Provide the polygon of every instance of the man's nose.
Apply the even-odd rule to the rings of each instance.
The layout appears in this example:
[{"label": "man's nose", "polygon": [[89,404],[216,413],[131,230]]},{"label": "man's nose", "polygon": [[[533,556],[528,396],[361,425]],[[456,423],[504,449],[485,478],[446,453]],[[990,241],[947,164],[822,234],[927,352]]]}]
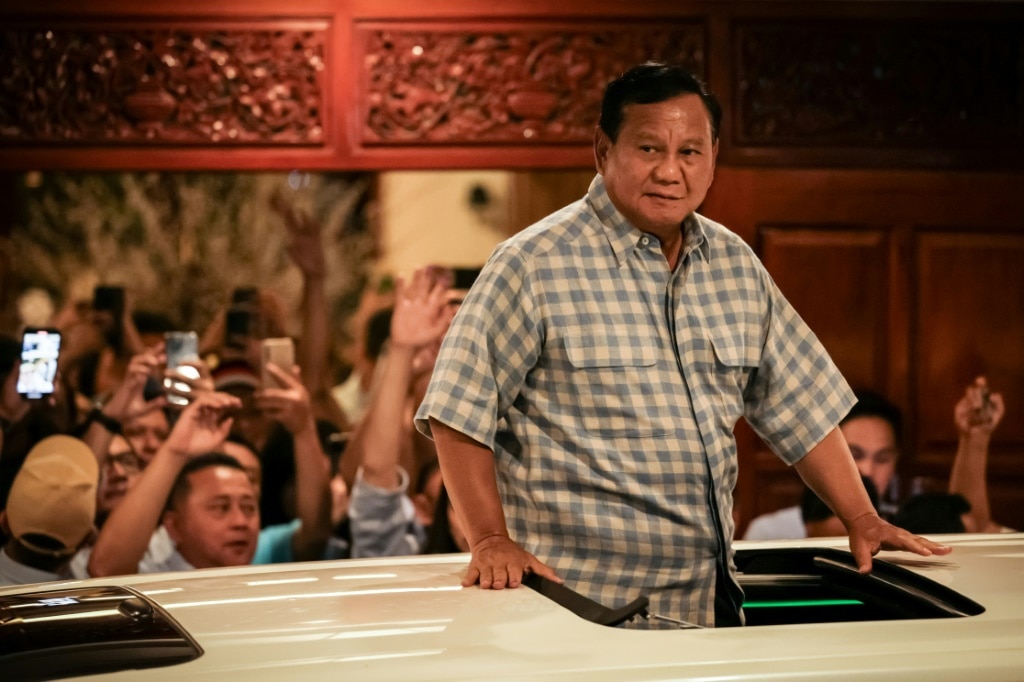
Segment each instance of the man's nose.
[{"label": "man's nose", "polygon": [[655,166],[653,175],[656,180],[663,182],[676,182],[680,180],[682,176],[682,160],[680,156],[676,154],[669,153],[660,156]]},{"label": "man's nose", "polygon": [[161,446],[161,440],[155,433],[150,432],[145,434],[144,446],[147,451],[155,452]]},{"label": "man's nose", "polygon": [[861,475],[868,478],[872,478],[874,470],[874,459],[866,457],[857,462],[858,469]]}]

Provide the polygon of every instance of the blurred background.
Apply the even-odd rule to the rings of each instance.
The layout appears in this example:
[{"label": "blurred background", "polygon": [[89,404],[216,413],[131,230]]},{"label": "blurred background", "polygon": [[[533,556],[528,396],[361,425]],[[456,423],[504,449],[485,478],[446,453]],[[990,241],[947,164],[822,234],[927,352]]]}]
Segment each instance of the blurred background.
[{"label": "blurred background", "polygon": [[[260,284],[295,302],[302,280],[286,253],[287,233],[269,203],[275,195],[314,217],[322,229],[338,379],[344,376],[358,325],[395,276],[427,262],[462,268],[479,266],[498,242],[584,193],[594,173],[590,142],[604,83],[634,63],[652,58],[685,63],[706,79],[725,107],[716,182],[701,211],[746,238],[855,387],[875,389],[897,402],[907,417],[899,479],[915,489],[944,484],[957,443],[951,410],[967,384],[980,374],[1007,399],[1007,416],[994,437],[989,468],[994,517],[1013,527],[1024,528],[1024,418],[1024,130],[1024,2],[817,1],[615,2],[609,0],[503,1],[308,0],[299,7],[271,0],[221,0],[215,10],[196,0],[130,2],[42,0],[0,6],[0,318],[5,331],[39,320],[103,283],[127,285],[135,308],[161,308],[182,328],[204,329],[231,288]],[[740,425],[739,529],[756,514],[796,502],[801,482]]]}]

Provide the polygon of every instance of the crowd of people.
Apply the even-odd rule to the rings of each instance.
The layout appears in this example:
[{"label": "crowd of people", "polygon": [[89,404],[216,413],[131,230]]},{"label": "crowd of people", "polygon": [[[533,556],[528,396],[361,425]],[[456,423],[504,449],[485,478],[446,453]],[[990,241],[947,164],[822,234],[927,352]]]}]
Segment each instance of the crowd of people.
[{"label": "crowd of people", "polygon": [[[194,353],[169,363],[165,333],[181,331],[158,313],[131,310],[128,295],[97,289],[96,300],[69,302],[53,324],[63,338],[54,393],[34,400],[17,393],[20,339],[0,334],[0,533],[0,584],[266,563],[459,551],[472,553],[463,584],[498,589],[517,586],[526,571],[561,581],[607,604],[643,588],[681,623],[740,625],[742,599],[730,560],[736,456],[731,428],[742,414],[842,521],[829,532],[846,532],[863,571],[880,547],[943,555],[948,549],[883,520],[878,494],[887,503],[898,456],[899,426],[866,395],[856,396],[740,238],[694,212],[712,180],[721,110],[701,82],[679,68],[647,63],[633,69],[608,86],[595,143],[598,172],[587,197],[500,246],[468,293],[455,289],[450,269],[428,265],[396,280],[392,298],[365,318],[360,359],[343,385],[334,386],[319,225],[275,197],[271,204],[291,236],[290,257],[303,276],[301,331],[289,344],[281,298],[257,287],[225,292],[225,307],[196,338]],[[1003,414],[1002,398],[979,379],[956,410],[962,440],[949,491],[965,498],[964,529],[992,528],[984,484],[988,439]],[[787,512],[785,536],[807,535],[813,522]],[[283,365],[267,360],[268,339],[295,352]]]},{"label": "crowd of people", "polygon": [[[96,300],[70,302],[51,324],[62,340],[54,392],[31,398],[18,390],[22,341],[17,333],[0,334],[0,510],[0,584],[227,566],[466,550],[459,523],[443,498],[433,442],[414,431],[412,416],[457,303],[449,269],[428,265],[397,281],[392,297],[380,300],[360,336],[364,356],[348,378],[355,391],[332,385],[328,356],[330,323],[322,288],[323,263],[317,222],[281,203],[274,204],[292,238],[291,257],[303,274],[302,336],[286,337],[286,308],[273,292],[247,288],[225,293],[225,307],[204,331],[197,332],[194,353],[169,362],[167,338],[181,334],[162,312],[132,310],[127,301],[112,313],[105,304],[114,286],[97,287]],[[262,356],[268,338],[294,348],[295,363],[280,367]]]}]

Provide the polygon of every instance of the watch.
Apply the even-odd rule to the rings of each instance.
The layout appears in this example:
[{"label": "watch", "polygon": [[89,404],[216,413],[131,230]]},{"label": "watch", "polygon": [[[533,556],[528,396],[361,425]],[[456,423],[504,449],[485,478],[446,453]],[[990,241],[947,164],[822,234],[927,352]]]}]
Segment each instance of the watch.
[{"label": "watch", "polygon": [[94,407],[88,414],[86,421],[98,423],[105,429],[112,434],[119,435],[122,433],[122,424],[117,420],[107,415],[98,407]]}]

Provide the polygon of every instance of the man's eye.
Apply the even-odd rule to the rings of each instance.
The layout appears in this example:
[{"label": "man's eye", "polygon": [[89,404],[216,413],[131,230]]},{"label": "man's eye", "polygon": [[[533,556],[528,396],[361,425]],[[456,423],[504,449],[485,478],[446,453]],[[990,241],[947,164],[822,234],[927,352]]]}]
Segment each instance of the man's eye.
[{"label": "man's eye", "polygon": [[864,459],[865,455],[864,451],[856,448],[851,448],[851,453],[855,461],[860,461]]}]

